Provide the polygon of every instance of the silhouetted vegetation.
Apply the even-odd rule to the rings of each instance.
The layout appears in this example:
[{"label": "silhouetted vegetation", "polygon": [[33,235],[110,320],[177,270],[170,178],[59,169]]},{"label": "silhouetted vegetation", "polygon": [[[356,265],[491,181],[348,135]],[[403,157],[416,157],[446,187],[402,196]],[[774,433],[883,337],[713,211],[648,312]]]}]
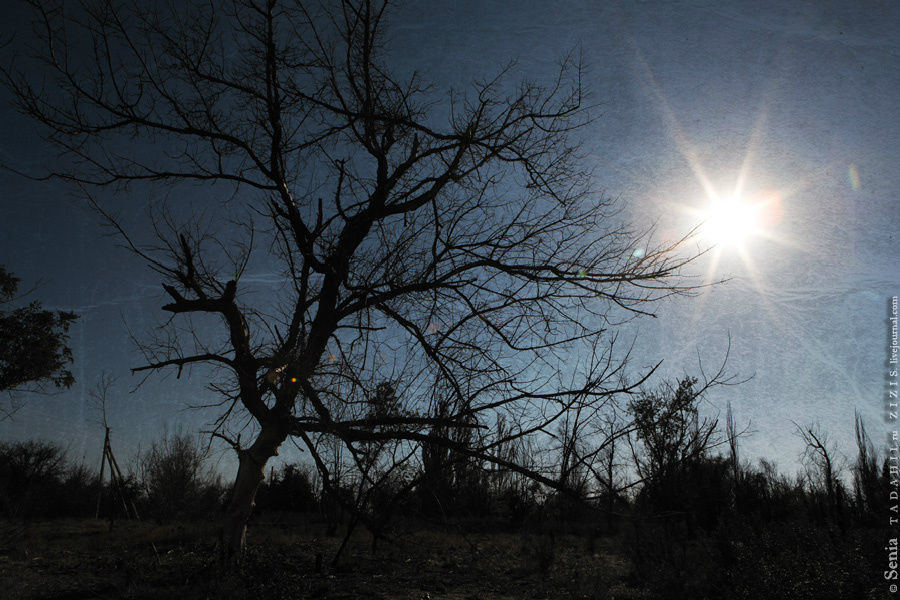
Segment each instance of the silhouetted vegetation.
[{"label": "silhouetted vegetation", "polygon": [[[791,479],[769,462],[745,463],[730,408],[724,429],[700,405],[711,388],[732,382],[723,371],[650,386],[658,365],[636,368],[614,332],[616,324],[651,312],[660,300],[699,289],[683,275],[704,250],[626,223],[624,206],[598,193],[581,142],[591,115],[577,53],[566,55],[549,81],[510,81],[514,66],[443,97],[417,73],[392,70],[384,33],[389,3],[374,0],[277,4],[238,0],[222,11],[217,3],[73,3],[71,8],[34,0],[35,37],[0,66],[0,77],[20,109],[62,154],[43,175],[77,185],[123,244],[160,277],[170,317],[139,343],[145,360],[134,372],[182,371],[196,366],[218,398],[211,435],[234,450],[239,468],[227,490],[210,466],[201,440],[180,432],[153,442],[125,477],[104,445],[115,482],[67,460],[60,446],[38,441],[0,444],[0,510],[14,532],[0,542],[31,573],[30,538],[15,528],[22,522],[98,515],[142,535],[100,547],[99,559],[76,570],[100,568],[112,582],[74,595],[282,598],[329,597],[336,583],[309,575],[366,573],[370,589],[383,574],[402,574],[424,594],[447,591],[446,575],[483,587],[491,577],[539,597],[766,598],[862,598],[873,594],[891,483],[888,470],[856,415],[857,459],[847,472],[831,439],[817,424],[795,424],[804,472]],[[31,305],[0,313],[0,391],[73,383],[66,333],[75,315]],[[173,185],[173,196],[202,182],[231,195],[212,212],[188,205],[168,211],[159,188],[149,188],[153,241],[144,238],[117,212],[104,207],[107,194],[145,185]],[[286,283],[274,293],[256,294],[254,271],[263,265]],[[12,300],[19,281],[0,268],[0,308]],[[109,438],[105,399],[112,380],[104,376],[93,394]],[[303,463],[270,464],[289,442],[304,452]],[[252,518],[278,526],[248,543],[247,524]],[[453,547],[439,557],[432,553],[449,539]],[[220,518],[219,536],[202,526]]]},{"label": "silhouetted vegetation", "polygon": [[280,470],[272,469],[270,476],[260,487],[257,493],[256,502],[258,508],[265,510],[295,512],[311,512],[317,510],[319,499],[313,484],[310,470],[306,467],[294,464],[284,464]]},{"label": "silhouetted vegetation", "polygon": [[219,480],[205,464],[205,453],[198,440],[187,434],[181,432],[167,435],[152,444],[151,448],[139,457],[141,502],[147,509],[142,512],[160,520],[166,520],[207,517],[217,513],[224,495],[224,490]]},{"label": "silhouetted vegetation", "polygon": [[[628,223],[622,203],[600,193],[583,145],[593,114],[578,52],[566,53],[547,77],[509,64],[461,89],[438,89],[421,73],[396,68],[388,46],[391,2],[378,0],[281,3],[238,0],[226,8],[200,0],[154,5],[113,1],[67,5],[30,1],[36,24],[27,43],[18,44],[0,66],[0,82],[60,157],[41,166],[45,176],[75,185],[128,249],[157,274],[168,299],[160,326],[137,338],[146,361],[134,371],[177,371],[206,364],[209,388],[222,396],[214,432],[234,448],[239,462],[225,519],[229,559],[237,564],[243,552],[248,519],[269,464],[285,443],[298,443],[312,457],[326,495],[351,490],[354,519],[360,518],[418,444],[428,446],[421,499],[428,514],[467,514],[492,504],[500,493],[486,477],[493,469],[514,472],[562,492],[587,471],[579,444],[592,414],[603,413],[617,392],[638,388],[652,370],[628,367],[629,351],[616,343],[608,324],[651,313],[659,300],[696,291],[699,284],[686,277],[688,266],[703,253],[689,232],[670,240],[648,225]],[[579,413],[562,437],[563,469],[549,475],[506,447],[543,430],[553,433],[560,407]],[[157,240],[145,239],[106,203],[112,193],[145,186],[151,216]],[[163,187],[188,200],[199,182],[232,198],[208,212],[199,204],[165,207]],[[276,294],[249,294],[258,284],[250,274],[263,265],[280,273],[287,285]],[[354,459],[352,481],[329,469],[335,444]]]},{"label": "silhouetted vegetation", "polygon": [[[645,582],[653,598],[729,597],[734,598],[867,598],[882,575],[877,566],[886,535],[886,506],[890,484],[886,466],[881,474],[876,467],[877,457],[858,414],[856,420],[859,455],[853,476],[855,496],[848,495],[836,469],[836,451],[819,426],[797,427],[806,445],[802,459],[805,471],[792,479],[778,473],[773,464],[763,459],[757,466],[738,463],[737,442],[729,438],[730,456],[714,455],[698,447],[664,475],[648,478],[635,497],[623,545],[632,563],[634,582]],[[676,424],[671,441],[683,440],[682,427]],[[694,425],[694,440],[703,427]]]},{"label": "silhouetted vegetation", "polygon": [[39,441],[0,443],[0,517],[27,520],[42,518],[88,516],[92,512],[99,488],[98,475],[82,465],[70,463],[61,447],[55,444]]},{"label": "silhouetted vegetation", "polygon": [[37,300],[16,307],[30,292],[19,293],[20,280],[0,265],[0,393],[6,393],[10,402],[8,407],[0,406],[0,419],[18,409],[15,393],[41,391],[49,388],[70,388],[74,382],[74,377],[68,367],[73,359],[71,350],[68,346],[68,329],[78,317],[72,312],[44,310]]},{"label": "silhouetted vegetation", "polygon": [[[573,534],[588,557],[603,552],[626,559],[628,568],[616,576],[588,569],[581,574],[594,587],[588,597],[602,597],[616,585],[647,592],[651,598],[867,598],[881,576],[883,526],[891,487],[886,460],[875,450],[860,416],[856,415],[857,457],[847,479],[828,471],[821,447],[826,448],[833,466],[837,460],[824,432],[815,426],[801,429],[801,439],[811,440],[815,461],[793,478],[779,473],[773,464],[763,459],[754,464],[736,462],[739,446],[731,419],[724,433],[697,415],[696,380],[684,379],[676,386],[659,388],[634,399],[630,407],[641,414],[632,442],[632,472],[643,478],[631,493],[620,493],[611,504],[601,484],[586,484],[580,496],[569,495],[516,478],[467,457],[441,465],[439,480],[424,460],[419,471],[404,471],[363,489],[347,477],[323,485],[309,465],[288,463],[271,471],[258,492],[259,519],[277,519],[284,523],[318,523],[334,542],[327,546],[334,557],[353,550],[353,528],[364,525],[383,558],[390,561],[403,533],[416,530],[484,532],[493,536],[515,531],[522,572],[548,577],[574,566]],[[59,446],[34,441],[0,445],[0,507],[5,518],[16,521],[92,515],[99,487],[96,472],[68,461]],[[142,512],[158,522],[213,519],[223,508],[226,494],[206,464],[202,446],[191,435],[167,435],[141,455],[128,486]],[[323,563],[321,548],[311,554],[309,569],[355,569],[344,562]],[[109,493],[102,513],[123,517]],[[847,480],[852,482],[852,493],[845,492]]]}]

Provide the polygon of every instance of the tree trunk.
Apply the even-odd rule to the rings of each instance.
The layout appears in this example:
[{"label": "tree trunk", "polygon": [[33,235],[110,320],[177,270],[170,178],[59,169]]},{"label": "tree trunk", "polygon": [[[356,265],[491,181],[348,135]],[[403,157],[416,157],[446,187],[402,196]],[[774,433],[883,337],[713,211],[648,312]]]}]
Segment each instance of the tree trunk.
[{"label": "tree trunk", "polygon": [[284,435],[264,426],[253,445],[239,452],[239,467],[223,526],[222,542],[223,546],[223,558],[226,563],[235,563],[241,560],[245,544],[247,523],[252,513],[255,497],[259,484],[264,480],[266,463],[269,459],[277,454],[278,447],[286,439]]}]

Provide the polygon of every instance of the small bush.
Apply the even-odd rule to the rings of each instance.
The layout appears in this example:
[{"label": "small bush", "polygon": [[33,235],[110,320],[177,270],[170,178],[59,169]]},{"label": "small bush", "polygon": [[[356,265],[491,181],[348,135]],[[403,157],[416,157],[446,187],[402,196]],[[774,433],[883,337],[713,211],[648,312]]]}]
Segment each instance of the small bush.
[{"label": "small bush", "polygon": [[82,465],[73,465],[68,462],[64,450],[56,444],[35,440],[23,442],[0,443],[0,515],[7,518],[24,519],[89,516],[98,491],[98,479],[94,473]]},{"label": "small bush", "polygon": [[147,513],[158,520],[201,517],[217,511],[221,506],[224,491],[220,481],[205,465],[205,454],[198,440],[191,436],[180,432],[173,435],[167,435],[152,445],[149,451],[138,457],[144,494],[144,508]]},{"label": "small bush", "polygon": [[0,515],[7,518],[24,519],[68,517],[86,517],[92,512],[99,486],[96,474],[82,464],[69,464],[64,450],[58,445],[48,442],[32,440],[26,442],[0,443]]},{"label": "small bush", "polygon": [[311,473],[307,467],[293,464],[284,464],[280,471],[272,470],[269,480],[260,485],[256,498],[256,504],[259,509],[268,510],[296,512],[305,512],[312,511],[316,508],[318,500],[313,486]]}]

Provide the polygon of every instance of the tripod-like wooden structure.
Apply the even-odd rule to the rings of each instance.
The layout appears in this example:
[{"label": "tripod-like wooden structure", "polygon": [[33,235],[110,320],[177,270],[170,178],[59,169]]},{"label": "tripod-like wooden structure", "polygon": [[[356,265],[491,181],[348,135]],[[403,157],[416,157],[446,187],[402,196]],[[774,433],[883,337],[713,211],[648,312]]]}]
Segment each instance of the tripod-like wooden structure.
[{"label": "tripod-like wooden structure", "polygon": [[110,441],[110,429],[107,425],[106,429],[103,452],[101,458],[100,481],[100,488],[98,495],[95,518],[100,518],[100,511],[103,492],[103,481],[106,465],[109,464],[110,478],[111,488],[117,502],[120,503],[127,518],[141,519],[133,502],[128,496],[126,492],[125,479],[119,467],[111,448]]}]

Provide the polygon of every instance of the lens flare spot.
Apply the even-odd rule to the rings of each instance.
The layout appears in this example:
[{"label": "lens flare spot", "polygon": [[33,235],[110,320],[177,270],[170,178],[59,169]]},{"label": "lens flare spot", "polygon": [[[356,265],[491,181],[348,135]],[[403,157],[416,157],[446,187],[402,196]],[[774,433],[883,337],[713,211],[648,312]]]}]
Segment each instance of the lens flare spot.
[{"label": "lens flare spot", "polygon": [[632,257],[637,258],[642,258],[645,254],[645,249],[641,248],[637,248],[632,252]]},{"label": "lens flare spot", "polygon": [[295,383],[297,382],[297,378],[293,377],[290,379],[291,383]]},{"label": "lens flare spot", "polygon": [[848,177],[851,186],[854,191],[859,191],[861,187],[860,179],[859,175],[858,170],[855,164],[850,164],[848,168]]},{"label": "lens flare spot", "polygon": [[754,207],[756,214],[756,220],[760,227],[772,227],[780,223],[784,215],[784,209],[782,201],[782,194],[775,190],[763,190],[754,199]]}]

